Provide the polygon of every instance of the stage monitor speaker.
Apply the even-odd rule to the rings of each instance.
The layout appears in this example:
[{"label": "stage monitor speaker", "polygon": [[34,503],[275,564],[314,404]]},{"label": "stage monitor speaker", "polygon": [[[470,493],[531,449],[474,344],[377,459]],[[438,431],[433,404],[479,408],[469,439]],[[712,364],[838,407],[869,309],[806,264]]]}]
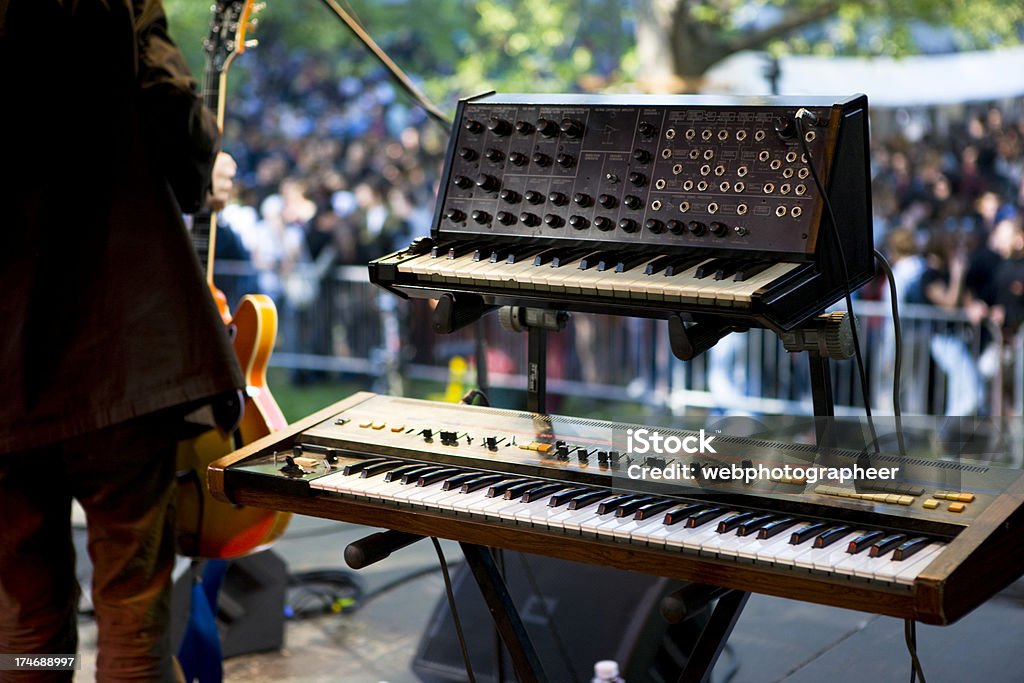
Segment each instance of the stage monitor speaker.
[{"label": "stage monitor speaker", "polygon": [[[504,556],[506,584],[550,681],[591,681],[594,663],[608,658],[618,661],[624,680],[651,683],[676,680],[706,620],[707,614],[677,625],[667,624],[659,614],[660,600],[682,584],[668,579],[603,567],[505,551]],[[494,622],[468,567],[462,564],[453,575],[453,589],[475,676],[480,683],[497,683]],[[420,642],[412,664],[413,671],[423,683],[461,683],[468,681],[446,598],[442,594]],[[503,676],[506,683],[516,680],[506,653]]]},{"label": "stage monitor speaker", "polygon": [[[286,564],[281,557],[270,549],[255,554],[230,561],[219,592],[217,608],[215,612],[217,626],[221,639],[222,654],[225,659],[238,655],[278,650],[282,647],[284,638],[284,612],[288,575]],[[175,581],[172,598],[172,631],[173,651],[177,651],[183,635],[189,612],[191,597],[191,571],[186,571]]]}]

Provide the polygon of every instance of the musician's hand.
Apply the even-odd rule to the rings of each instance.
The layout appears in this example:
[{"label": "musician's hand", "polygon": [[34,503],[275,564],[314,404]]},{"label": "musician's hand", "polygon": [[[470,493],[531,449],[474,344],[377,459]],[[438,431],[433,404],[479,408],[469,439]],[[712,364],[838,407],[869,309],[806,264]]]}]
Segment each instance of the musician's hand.
[{"label": "musician's hand", "polygon": [[233,187],[233,179],[237,171],[237,165],[234,159],[227,153],[219,152],[213,167],[211,189],[207,197],[207,205],[213,211],[219,211],[223,209],[230,198]]}]

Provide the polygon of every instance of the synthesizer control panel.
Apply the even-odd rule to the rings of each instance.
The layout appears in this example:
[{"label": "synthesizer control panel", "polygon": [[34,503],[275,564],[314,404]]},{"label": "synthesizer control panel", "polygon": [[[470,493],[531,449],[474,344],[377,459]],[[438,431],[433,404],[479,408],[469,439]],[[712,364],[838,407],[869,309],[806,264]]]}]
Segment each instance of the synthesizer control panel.
[{"label": "synthesizer control panel", "polygon": [[[504,235],[523,238],[616,241],[635,247],[696,247],[809,256],[817,249],[824,204],[811,174],[812,163],[826,188],[838,172],[861,176],[866,168],[840,168],[838,152],[845,128],[864,125],[867,104],[862,96],[838,102],[828,98],[764,98],[736,100],[695,96],[653,97],[497,95],[461,102],[435,218],[436,231],[449,234]],[[854,220],[859,229],[870,215]],[[795,122],[800,111],[802,128]]]}]

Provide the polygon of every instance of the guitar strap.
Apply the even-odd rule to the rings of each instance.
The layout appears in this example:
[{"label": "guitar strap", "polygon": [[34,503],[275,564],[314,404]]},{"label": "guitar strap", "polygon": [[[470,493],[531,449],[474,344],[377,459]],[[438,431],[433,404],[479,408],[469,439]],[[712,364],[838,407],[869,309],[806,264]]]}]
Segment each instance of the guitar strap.
[{"label": "guitar strap", "polygon": [[189,616],[177,655],[186,681],[204,683],[221,683],[223,679],[222,655],[220,637],[216,622],[217,601],[220,588],[229,565],[228,560],[207,560],[200,574],[199,567],[200,561],[194,559],[191,571],[193,579]]}]

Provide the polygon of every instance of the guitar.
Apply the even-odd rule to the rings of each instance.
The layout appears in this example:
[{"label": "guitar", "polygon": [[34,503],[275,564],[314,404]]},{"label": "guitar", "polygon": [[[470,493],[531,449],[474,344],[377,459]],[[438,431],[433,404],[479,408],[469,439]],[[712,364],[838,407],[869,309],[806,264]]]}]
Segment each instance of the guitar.
[{"label": "guitar", "polygon": [[[272,299],[262,294],[244,296],[232,315],[224,294],[214,285],[213,272],[216,237],[216,215],[206,212],[195,215],[193,225],[193,241],[204,264],[208,286],[229,332],[246,384],[243,415],[233,433],[213,429],[178,444],[177,461],[179,477],[177,508],[178,534],[178,551],[185,556],[222,559],[236,558],[265,548],[284,532],[291,514],[223,503],[209,496],[206,472],[210,463],[246,444],[285,427],[287,423],[266,382],[266,370],[277,333],[277,311]],[[230,65],[247,47],[246,34],[258,9],[253,0],[214,0],[209,34],[204,43],[206,58],[203,93],[204,103],[217,114],[218,125],[223,129],[226,77]]]}]

